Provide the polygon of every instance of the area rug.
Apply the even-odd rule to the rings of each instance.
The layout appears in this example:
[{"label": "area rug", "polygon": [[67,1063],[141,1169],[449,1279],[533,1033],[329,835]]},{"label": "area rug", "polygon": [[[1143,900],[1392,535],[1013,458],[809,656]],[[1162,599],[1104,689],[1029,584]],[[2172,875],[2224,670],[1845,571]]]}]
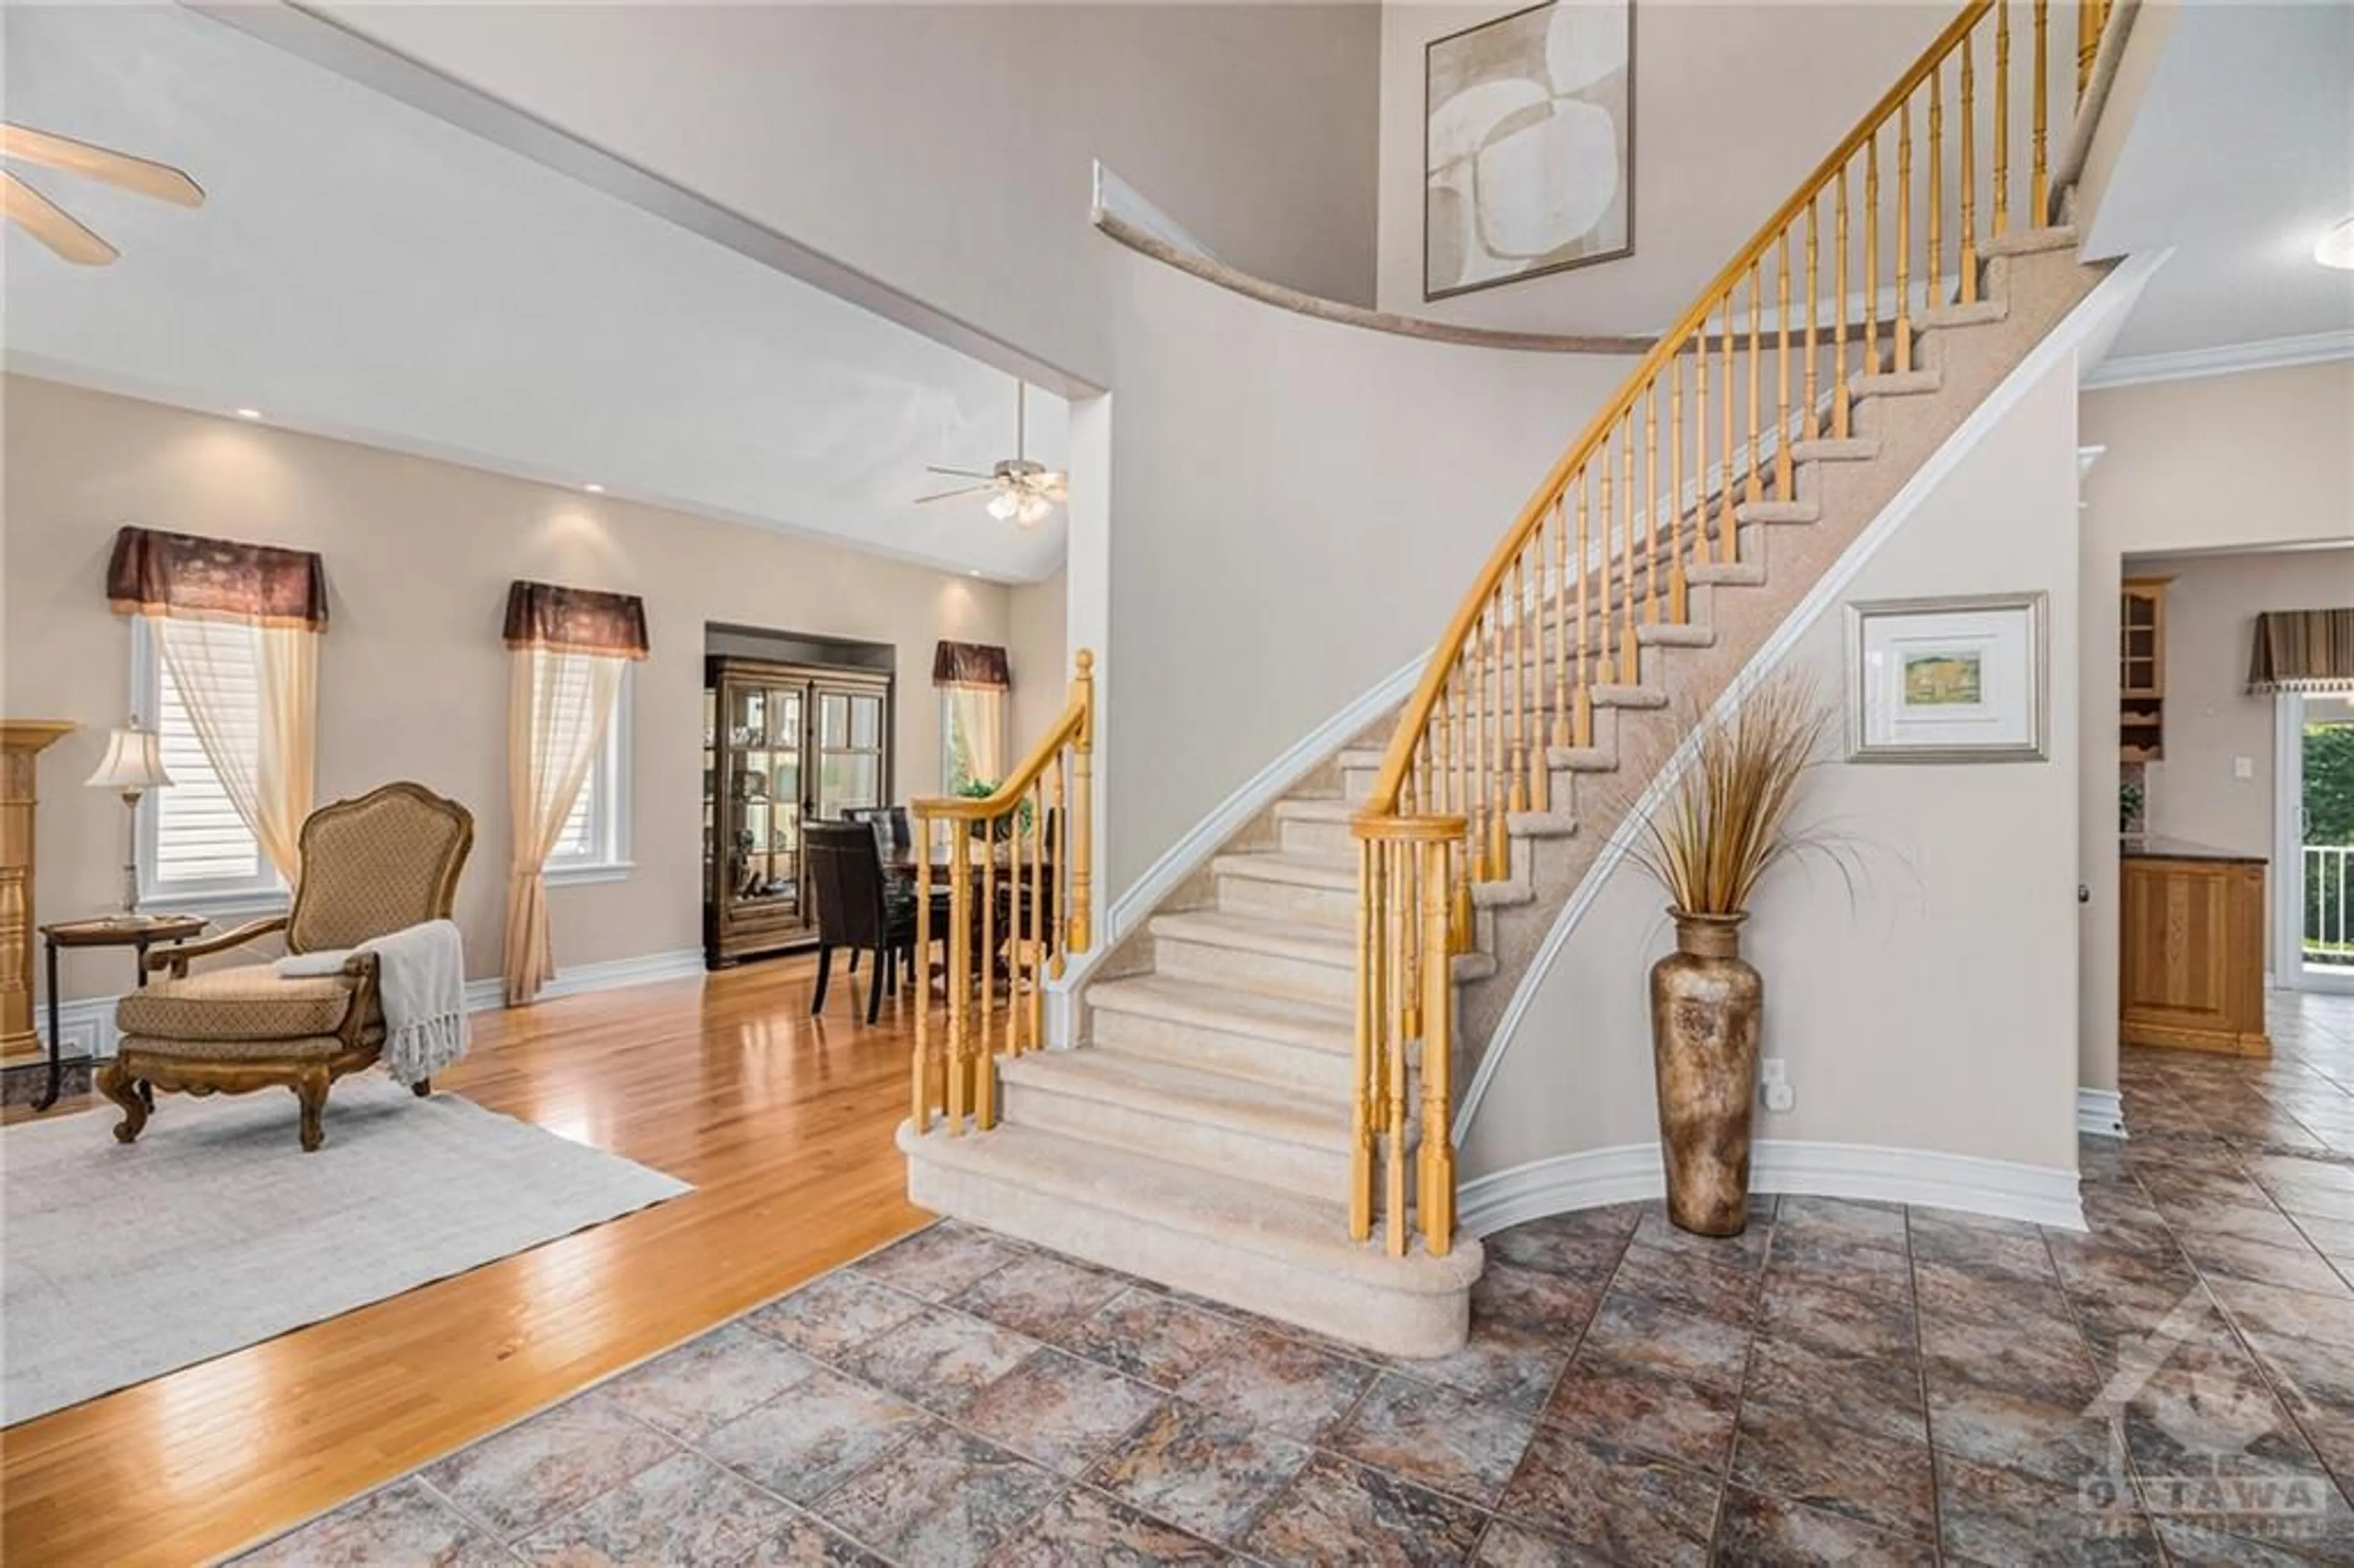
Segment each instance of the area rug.
[{"label": "area rug", "polygon": [[113,1109],[8,1127],[0,1136],[0,1176],[5,1226],[0,1243],[0,1423],[12,1424],[208,1359],[691,1192],[672,1177],[443,1093],[423,1099],[376,1075],[339,1082],[326,1109],[324,1149],[301,1152],[292,1095],[269,1091],[238,1098],[164,1097],[136,1145],[116,1143]]}]

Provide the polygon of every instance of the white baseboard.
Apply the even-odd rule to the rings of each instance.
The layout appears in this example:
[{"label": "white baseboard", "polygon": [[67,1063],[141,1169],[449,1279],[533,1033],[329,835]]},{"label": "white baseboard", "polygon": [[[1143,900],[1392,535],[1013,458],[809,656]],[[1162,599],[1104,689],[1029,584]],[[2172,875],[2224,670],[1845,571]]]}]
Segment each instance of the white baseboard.
[{"label": "white baseboard", "polygon": [[[1753,1145],[1752,1188],[1756,1192],[1849,1198],[1950,1209],[2080,1231],[2084,1229],[2076,1171],[1931,1151],[1800,1140],[1761,1140]],[[1533,1218],[1617,1203],[1657,1199],[1664,1194],[1664,1175],[1658,1144],[1614,1146],[1542,1160],[1465,1182],[1459,1197],[1460,1224],[1469,1233],[1483,1235]]]},{"label": "white baseboard", "polygon": [[[702,948],[676,950],[558,969],[557,973],[539,992],[535,1001],[552,1001],[568,996],[615,990],[642,984],[700,977],[705,972],[705,959]],[[493,1011],[505,1006],[504,980],[496,977],[467,983],[467,1005],[470,1012]]]},{"label": "white baseboard", "polygon": [[[698,948],[562,969],[539,995],[543,1001],[648,983],[701,976],[705,971],[704,953]],[[106,1058],[114,1054],[117,1034],[114,1020],[119,995],[76,999],[59,1003],[59,1032],[63,1059]],[[469,1012],[492,1011],[504,1006],[504,981],[496,977],[467,982],[466,1003]],[[46,1044],[48,1013],[45,1002],[36,1006],[36,1022]]]},{"label": "white baseboard", "polygon": [[2127,1137],[2121,1097],[2117,1091],[2080,1087],[2077,1099],[2077,1125],[2079,1133],[2122,1139]]}]

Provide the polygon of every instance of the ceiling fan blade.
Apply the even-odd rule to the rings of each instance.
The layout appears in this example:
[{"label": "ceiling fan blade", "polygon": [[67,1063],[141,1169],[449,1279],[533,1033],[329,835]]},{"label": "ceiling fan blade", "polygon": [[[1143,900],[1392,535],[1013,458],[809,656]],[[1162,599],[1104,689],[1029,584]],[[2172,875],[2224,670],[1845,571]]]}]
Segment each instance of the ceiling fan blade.
[{"label": "ceiling fan blade", "polygon": [[13,175],[0,170],[0,217],[16,223],[66,261],[80,265],[105,265],[115,260],[120,253],[107,242]]},{"label": "ceiling fan blade", "polygon": [[203,205],[203,190],[179,170],[159,163],[15,124],[0,123],[0,156],[42,164],[90,177],[151,197],[191,208]]},{"label": "ceiling fan blade", "polygon": [[992,472],[938,465],[926,465],[926,471],[938,474],[984,481],[992,481],[995,477]]},{"label": "ceiling fan blade", "polygon": [[993,487],[987,484],[977,484],[915,498],[914,503],[919,504],[982,493]]}]

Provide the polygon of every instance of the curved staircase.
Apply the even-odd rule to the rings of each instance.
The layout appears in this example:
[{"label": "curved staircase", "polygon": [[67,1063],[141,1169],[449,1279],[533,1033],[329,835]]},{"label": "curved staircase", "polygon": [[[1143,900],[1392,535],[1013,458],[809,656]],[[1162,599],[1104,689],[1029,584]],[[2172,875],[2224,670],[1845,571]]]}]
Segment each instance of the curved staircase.
[{"label": "curved staircase", "polygon": [[[2039,224],[1955,239],[1956,272],[1940,270],[1932,218],[1928,281],[1898,287],[1903,305],[1850,337],[1846,291],[1836,296],[1838,354],[1826,368],[1813,288],[1815,203],[1838,182],[1841,255],[1848,244],[1845,159],[1869,147],[1876,201],[1881,140],[1898,112],[1910,175],[1913,99],[1927,82],[1933,105],[1958,48],[1967,115],[1972,33],[2002,11],[1978,0],[1807,190],[1808,313],[1792,316],[1790,244],[1797,198],[1606,409],[1503,544],[1404,714],[1330,758],[1243,831],[1099,967],[1079,995],[1078,1048],[997,1057],[1002,1122],[915,1119],[900,1133],[917,1204],[1392,1355],[1437,1356],[1462,1346],[1481,1249],[1453,1234],[1448,1113],[1516,988],[1596,854],[1691,728],[1894,495],[2099,280],[2067,228]],[[1727,390],[1745,328],[1751,440],[1740,442],[1729,402],[1716,440],[1704,375],[1723,353]],[[1636,487],[1638,402],[1649,397],[1650,472],[1640,508],[1608,482]],[[1782,406],[1761,431],[1758,368],[1779,341]],[[1780,246],[1774,326],[1764,331],[1760,260]],[[1808,397],[1791,402],[1790,344],[1804,335]],[[1668,486],[1657,482],[1662,405],[1673,408]],[[2041,115],[2035,123],[2037,215],[2060,209],[2041,190]],[[1683,406],[1686,364],[1701,366],[1699,419]],[[1426,980],[1443,947],[1452,1005]],[[2033,6],[2040,80],[2042,7]]]}]

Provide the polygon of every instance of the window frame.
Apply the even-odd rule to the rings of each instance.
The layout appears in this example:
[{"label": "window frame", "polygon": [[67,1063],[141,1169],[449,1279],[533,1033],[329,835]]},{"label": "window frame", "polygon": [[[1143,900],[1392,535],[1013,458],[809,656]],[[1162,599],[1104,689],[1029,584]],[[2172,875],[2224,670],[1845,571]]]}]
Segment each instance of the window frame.
[{"label": "window frame", "polygon": [[543,881],[549,886],[586,885],[626,880],[634,869],[631,835],[633,710],[637,664],[632,661],[624,667],[610,717],[597,758],[584,785],[591,809],[583,837],[589,847],[582,853],[561,859],[552,854],[543,868]]},{"label": "window frame", "polygon": [[[134,812],[138,863],[138,896],[141,908],[226,916],[285,913],[291,903],[291,891],[268,856],[256,845],[258,872],[251,877],[194,879],[163,883],[156,877],[161,862],[161,790],[143,791]],[[131,714],[160,735],[163,726],[162,691],[164,674],[162,641],[150,616],[133,616]]]}]

